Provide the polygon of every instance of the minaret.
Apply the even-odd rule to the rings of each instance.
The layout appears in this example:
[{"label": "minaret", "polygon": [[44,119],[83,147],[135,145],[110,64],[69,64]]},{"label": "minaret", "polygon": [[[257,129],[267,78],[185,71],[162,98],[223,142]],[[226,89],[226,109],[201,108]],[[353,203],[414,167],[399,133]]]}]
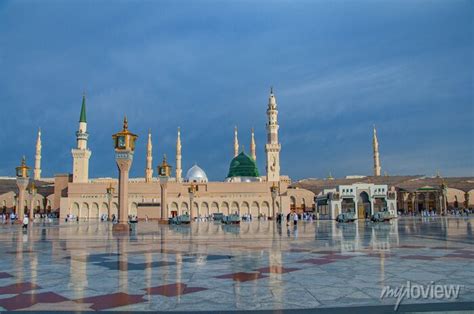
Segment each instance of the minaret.
[{"label": "minaret", "polygon": [[145,178],[145,182],[152,182],[153,173],[152,156],[152,145],[151,130],[149,130],[148,134],[148,138],[146,156],[146,163]]},{"label": "minaret", "polygon": [[279,155],[281,150],[281,146],[278,140],[278,132],[279,128],[278,121],[278,113],[276,101],[275,97],[273,93],[273,87],[270,91],[269,101],[268,105],[267,112],[268,121],[266,125],[267,133],[267,144],[265,145],[266,159],[266,165],[267,181],[272,182],[279,182],[280,178],[280,162]]},{"label": "minaret", "polygon": [[254,134],[254,130],[252,127],[251,134],[251,139],[250,150],[251,156],[256,162],[256,146]]},{"label": "minaret", "polygon": [[35,161],[34,172],[34,180],[40,180],[41,178],[41,152],[42,148],[41,139],[41,129],[38,130],[38,135],[36,145]]},{"label": "minaret", "polygon": [[181,149],[182,148],[181,144],[180,131],[180,127],[178,127],[176,145],[176,180],[177,182],[181,182],[182,180],[182,163],[181,165],[182,160]]},{"label": "minaret", "polygon": [[374,124],[373,131],[373,149],[374,169],[374,176],[380,176],[381,174],[381,168],[379,154],[379,147],[376,130],[375,126]]},{"label": "minaret", "polygon": [[234,157],[235,157],[239,154],[239,150],[238,133],[237,126],[235,126],[234,133]]},{"label": "minaret", "polygon": [[77,143],[77,148],[72,149],[73,163],[73,183],[87,183],[89,178],[88,172],[89,168],[89,159],[91,155],[91,151],[87,147],[87,143],[89,134],[87,132],[86,105],[85,94],[83,94],[81,110],[79,122],[79,128],[76,133]]}]

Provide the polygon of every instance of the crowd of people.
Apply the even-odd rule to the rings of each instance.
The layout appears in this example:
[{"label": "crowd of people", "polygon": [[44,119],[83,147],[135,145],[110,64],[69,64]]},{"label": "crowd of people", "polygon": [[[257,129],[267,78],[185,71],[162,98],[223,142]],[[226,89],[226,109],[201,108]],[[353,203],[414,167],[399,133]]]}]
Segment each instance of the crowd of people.
[{"label": "crowd of people", "polygon": [[[1,213],[0,216],[0,222],[3,224],[14,224],[20,218],[13,212],[12,212],[8,214],[6,213]],[[53,219],[57,217],[55,214],[37,213],[36,213],[33,219],[36,221],[48,222],[52,222],[52,218]],[[25,213],[24,217],[28,217],[29,220],[29,213]]]},{"label": "crowd of people", "polygon": [[[413,211],[403,210],[403,209],[398,211],[398,215],[401,216],[412,216],[431,217],[444,216],[443,212],[442,214],[438,213],[434,210],[433,209],[429,210],[426,209],[418,211]],[[468,208],[449,208],[447,211],[447,215],[454,216],[468,216],[474,212],[474,209]]]}]

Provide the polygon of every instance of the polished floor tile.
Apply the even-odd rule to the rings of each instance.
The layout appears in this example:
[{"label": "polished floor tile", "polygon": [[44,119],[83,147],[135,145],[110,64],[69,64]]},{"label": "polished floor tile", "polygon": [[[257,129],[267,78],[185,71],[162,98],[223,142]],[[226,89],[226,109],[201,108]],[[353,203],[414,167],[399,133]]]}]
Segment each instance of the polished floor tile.
[{"label": "polished floor tile", "polygon": [[[381,290],[387,286],[398,287],[408,282],[427,285],[434,283],[462,286],[458,299],[445,302],[474,302],[474,241],[471,229],[474,219],[454,217],[403,218],[380,224],[361,221],[345,224],[328,221],[302,222],[296,228],[276,225],[273,221],[242,222],[240,226],[225,226],[210,222],[202,222],[184,226],[159,225],[153,222],[139,222],[137,232],[129,234],[114,234],[109,222],[95,222],[34,224],[24,233],[19,226],[0,225],[0,265],[4,266],[0,274],[0,310],[57,311],[115,310],[126,311],[193,311],[305,309],[364,306],[380,306],[396,303],[396,298],[380,299]],[[435,309],[440,300],[420,300],[408,299],[403,304],[429,304]]]}]

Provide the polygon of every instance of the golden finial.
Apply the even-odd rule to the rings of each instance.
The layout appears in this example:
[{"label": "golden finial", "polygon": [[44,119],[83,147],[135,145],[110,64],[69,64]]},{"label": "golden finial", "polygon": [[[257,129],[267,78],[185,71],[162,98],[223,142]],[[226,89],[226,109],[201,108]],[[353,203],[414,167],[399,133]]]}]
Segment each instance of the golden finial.
[{"label": "golden finial", "polygon": [[241,145],[241,152],[244,152],[245,151],[244,146],[245,145]]},{"label": "golden finial", "polygon": [[273,94],[273,86],[271,86],[270,89],[270,94]]},{"label": "golden finial", "polygon": [[123,126],[123,130],[128,130],[128,121],[126,116],[124,116]]},{"label": "golden finial", "polygon": [[26,158],[24,154],[22,157],[21,166],[26,166]]}]

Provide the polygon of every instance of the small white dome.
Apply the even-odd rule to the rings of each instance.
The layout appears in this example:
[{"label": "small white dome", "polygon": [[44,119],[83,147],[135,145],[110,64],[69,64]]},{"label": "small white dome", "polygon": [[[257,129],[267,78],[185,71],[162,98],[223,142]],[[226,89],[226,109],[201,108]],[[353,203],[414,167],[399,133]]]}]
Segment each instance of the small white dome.
[{"label": "small white dome", "polygon": [[208,182],[208,179],[206,174],[203,169],[201,169],[198,165],[194,165],[188,170],[186,175],[185,180],[189,182]]}]

